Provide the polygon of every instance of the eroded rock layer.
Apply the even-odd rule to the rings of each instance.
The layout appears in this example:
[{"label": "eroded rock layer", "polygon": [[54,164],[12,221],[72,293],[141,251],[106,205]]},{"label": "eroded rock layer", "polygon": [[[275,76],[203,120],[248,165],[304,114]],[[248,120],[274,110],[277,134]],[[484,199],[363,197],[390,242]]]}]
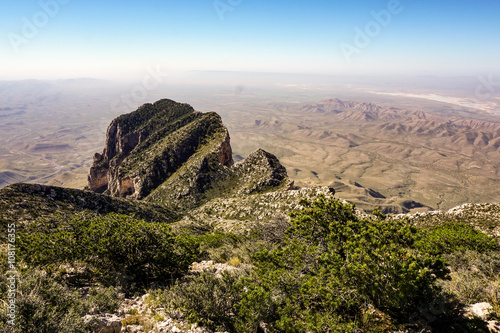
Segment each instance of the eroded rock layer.
[{"label": "eroded rock layer", "polygon": [[170,100],[164,99],[151,104],[144,104],[138,110],[114,119],[109,126],[107,131],[105,147],[102,154],[95,153],[93,165],[90,170],[88,178],[88,188],[95,192],[108,194],[117,197],[130,197],[141,199],[147,196],[186,163],[195,153],[205,150],[208,146],[217,148],[217,163],[223,166],[231,166],[233,162],[229,135],[221,120],[220,116],[215,113],[199,113],[187,104],[177,103]]}]

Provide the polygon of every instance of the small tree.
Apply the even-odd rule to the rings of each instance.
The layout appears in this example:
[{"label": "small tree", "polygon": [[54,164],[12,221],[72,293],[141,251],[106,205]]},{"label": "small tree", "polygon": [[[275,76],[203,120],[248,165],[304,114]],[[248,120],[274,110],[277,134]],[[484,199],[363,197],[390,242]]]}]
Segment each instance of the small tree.
[{"label": "small tree", "polygon": [[44,220],[32,225],[27,233],[20,233],[19,241],[20,257],[30,264],[39,267],[48,268],[65,264],[72,265],[76,263],[83,265],[92,271],[92,277],[98,279],[107,284],[118,284],[126,288],[148,286],[150,282],[166,283],[184,274],[196,257],[198,245],[192,238],[177,236],[173,234],[169,225],[162,223],[151,223],[128,216],[113,213],[105,216],[76,216],[68,220],[62,218],[51,221]]},{"label": "small tree", "polygon": [[241,330],[256,332],[258,322],[264,322],[271,331],[302,332],[353,331],[369,319],[370,314],[380,318],[390,316],[392,322],[408,322],[420,308],[435,297],[437,289],[433,283],[439,278],[444,278],[448,272],[442,259],[415,250],[415,244],[419,236],[418,230],[403,220],[385,220],[381,214],[374,214],[370,218],[360,219],[356,214],[354,206],[320,196],[315,202],[301,201],[303,209],[292,214],[291,226],[282,246],[272,251],[262,251],[255,256],[258,281],[250,284],[240,304]]}]

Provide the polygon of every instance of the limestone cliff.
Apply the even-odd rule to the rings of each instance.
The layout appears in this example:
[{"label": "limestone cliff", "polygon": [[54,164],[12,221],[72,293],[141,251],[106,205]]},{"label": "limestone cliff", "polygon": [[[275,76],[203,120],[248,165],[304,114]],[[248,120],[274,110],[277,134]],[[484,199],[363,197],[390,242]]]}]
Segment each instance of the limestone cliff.
[{"label": "limestone cliff", "polygon": [[153,104],[145,104],[136,111],[119,117],[112,121],[107,132],[105,147],[101,155],[96,152],[89,176],[89,189],[116,197],[128,197],[168,206],[182,213],[202,205],[215,198],[240,197],[280,189],[288,189],[291,185],[285,169],[275,156],[262,150],[253,153],[246,159],[236,164],[233,161],[229,134],[219,115],[213,112],[203,113],[195,111],[191,106],[168,100],[161,100]]},{"label": "limestone cliff", "polygon": [[145,104],[136,111],[119,117],[113,120],[107,130],[105,147],[102,154],[95,153],[93,165],[90,170],[88,178],[88,188],[95,192],[108,194],[117,197],[131,197],[139,199],[143,198],[165,181],[188,161],[196,152],[201,151],[207,146],[216,147],[217,161],[221,166],[231,166],[233,162],[229,136],[227,130],[222,123],[220,116],[212,112],[203,114],[194,110],[191,106],[164,99],[151,104]]}]

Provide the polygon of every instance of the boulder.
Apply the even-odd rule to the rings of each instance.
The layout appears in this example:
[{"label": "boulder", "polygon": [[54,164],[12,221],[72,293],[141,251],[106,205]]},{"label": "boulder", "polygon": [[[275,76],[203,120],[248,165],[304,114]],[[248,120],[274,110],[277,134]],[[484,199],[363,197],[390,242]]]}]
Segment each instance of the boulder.
[{"label": "boulder", "polygon": [[139,325],[127,325],[125,329],[125,332],[130,333],[140,333],[144,332],[144,330],[143,326]]},{"label": "boulder", "polygon": [[103,315],[88,315],[84,317],[84,321],[92,323],[94,333],[120,333],[122,326],[121,318],[115,315],[109,314],[105,314]]},{"label": "boulder", "polygon": [[467,310],[467,313],[474,316],[478,317],[484,320],[486,319],[490,312],[491,312],[492,308],[491,304],[490,304],[486,302],[481,302],[483,303],[478,303],[470,305]]}]

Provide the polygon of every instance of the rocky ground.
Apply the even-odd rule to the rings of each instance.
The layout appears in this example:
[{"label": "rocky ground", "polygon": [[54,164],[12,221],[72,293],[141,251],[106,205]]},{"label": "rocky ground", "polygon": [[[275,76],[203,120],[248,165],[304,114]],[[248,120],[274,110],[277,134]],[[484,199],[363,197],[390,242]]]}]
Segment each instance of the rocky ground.
[{"label": "rocky ground", "polygon": [[[227,332],[215,332],[187,321],[180,312],[175,313],[156,306],[151,295],[145,293],[145,295],[124,299],[117,313],[92,316],[87,316],[86,320],[92,320],[96,322],[95,333],[229,333]],[[465,315],[472,317],[479,317],[487,322],[488,328],[491,333],[500,333],[500,322],[488,319],[492,307],[489,303],[483,302],[470,305],[466,310]],[[204,271],[208,271],[218,276],[224,271],[232,271],[245,268],[249,265],[242,265],[238,267],[223,263],[216,263],[212,261],[194,262],[191,267],[190,274],[196,274]],[[413,331],[406,331],[404,332],[393,332],[396,333],[413,333]]]},{"label": "rocky ground", "polygon": [[[95,322],[95,333],[181,333],[224,333],[222,332],[215,332],[191,323],[184,319],[182,313],[178,312],[176,313],[168,312],[163,308],[155,306],[152,295],[146,294],[145,295],[124,299],[117,313],[91,316],[87,316],[86,320]],[[215,263],[211,261],[194,262],[191,267],[190,274],[196,274],[206,270],[218,276],[224,271],[232,271],[245,268],[248,265],[238,265],[238,267],[223,263]]]}]

